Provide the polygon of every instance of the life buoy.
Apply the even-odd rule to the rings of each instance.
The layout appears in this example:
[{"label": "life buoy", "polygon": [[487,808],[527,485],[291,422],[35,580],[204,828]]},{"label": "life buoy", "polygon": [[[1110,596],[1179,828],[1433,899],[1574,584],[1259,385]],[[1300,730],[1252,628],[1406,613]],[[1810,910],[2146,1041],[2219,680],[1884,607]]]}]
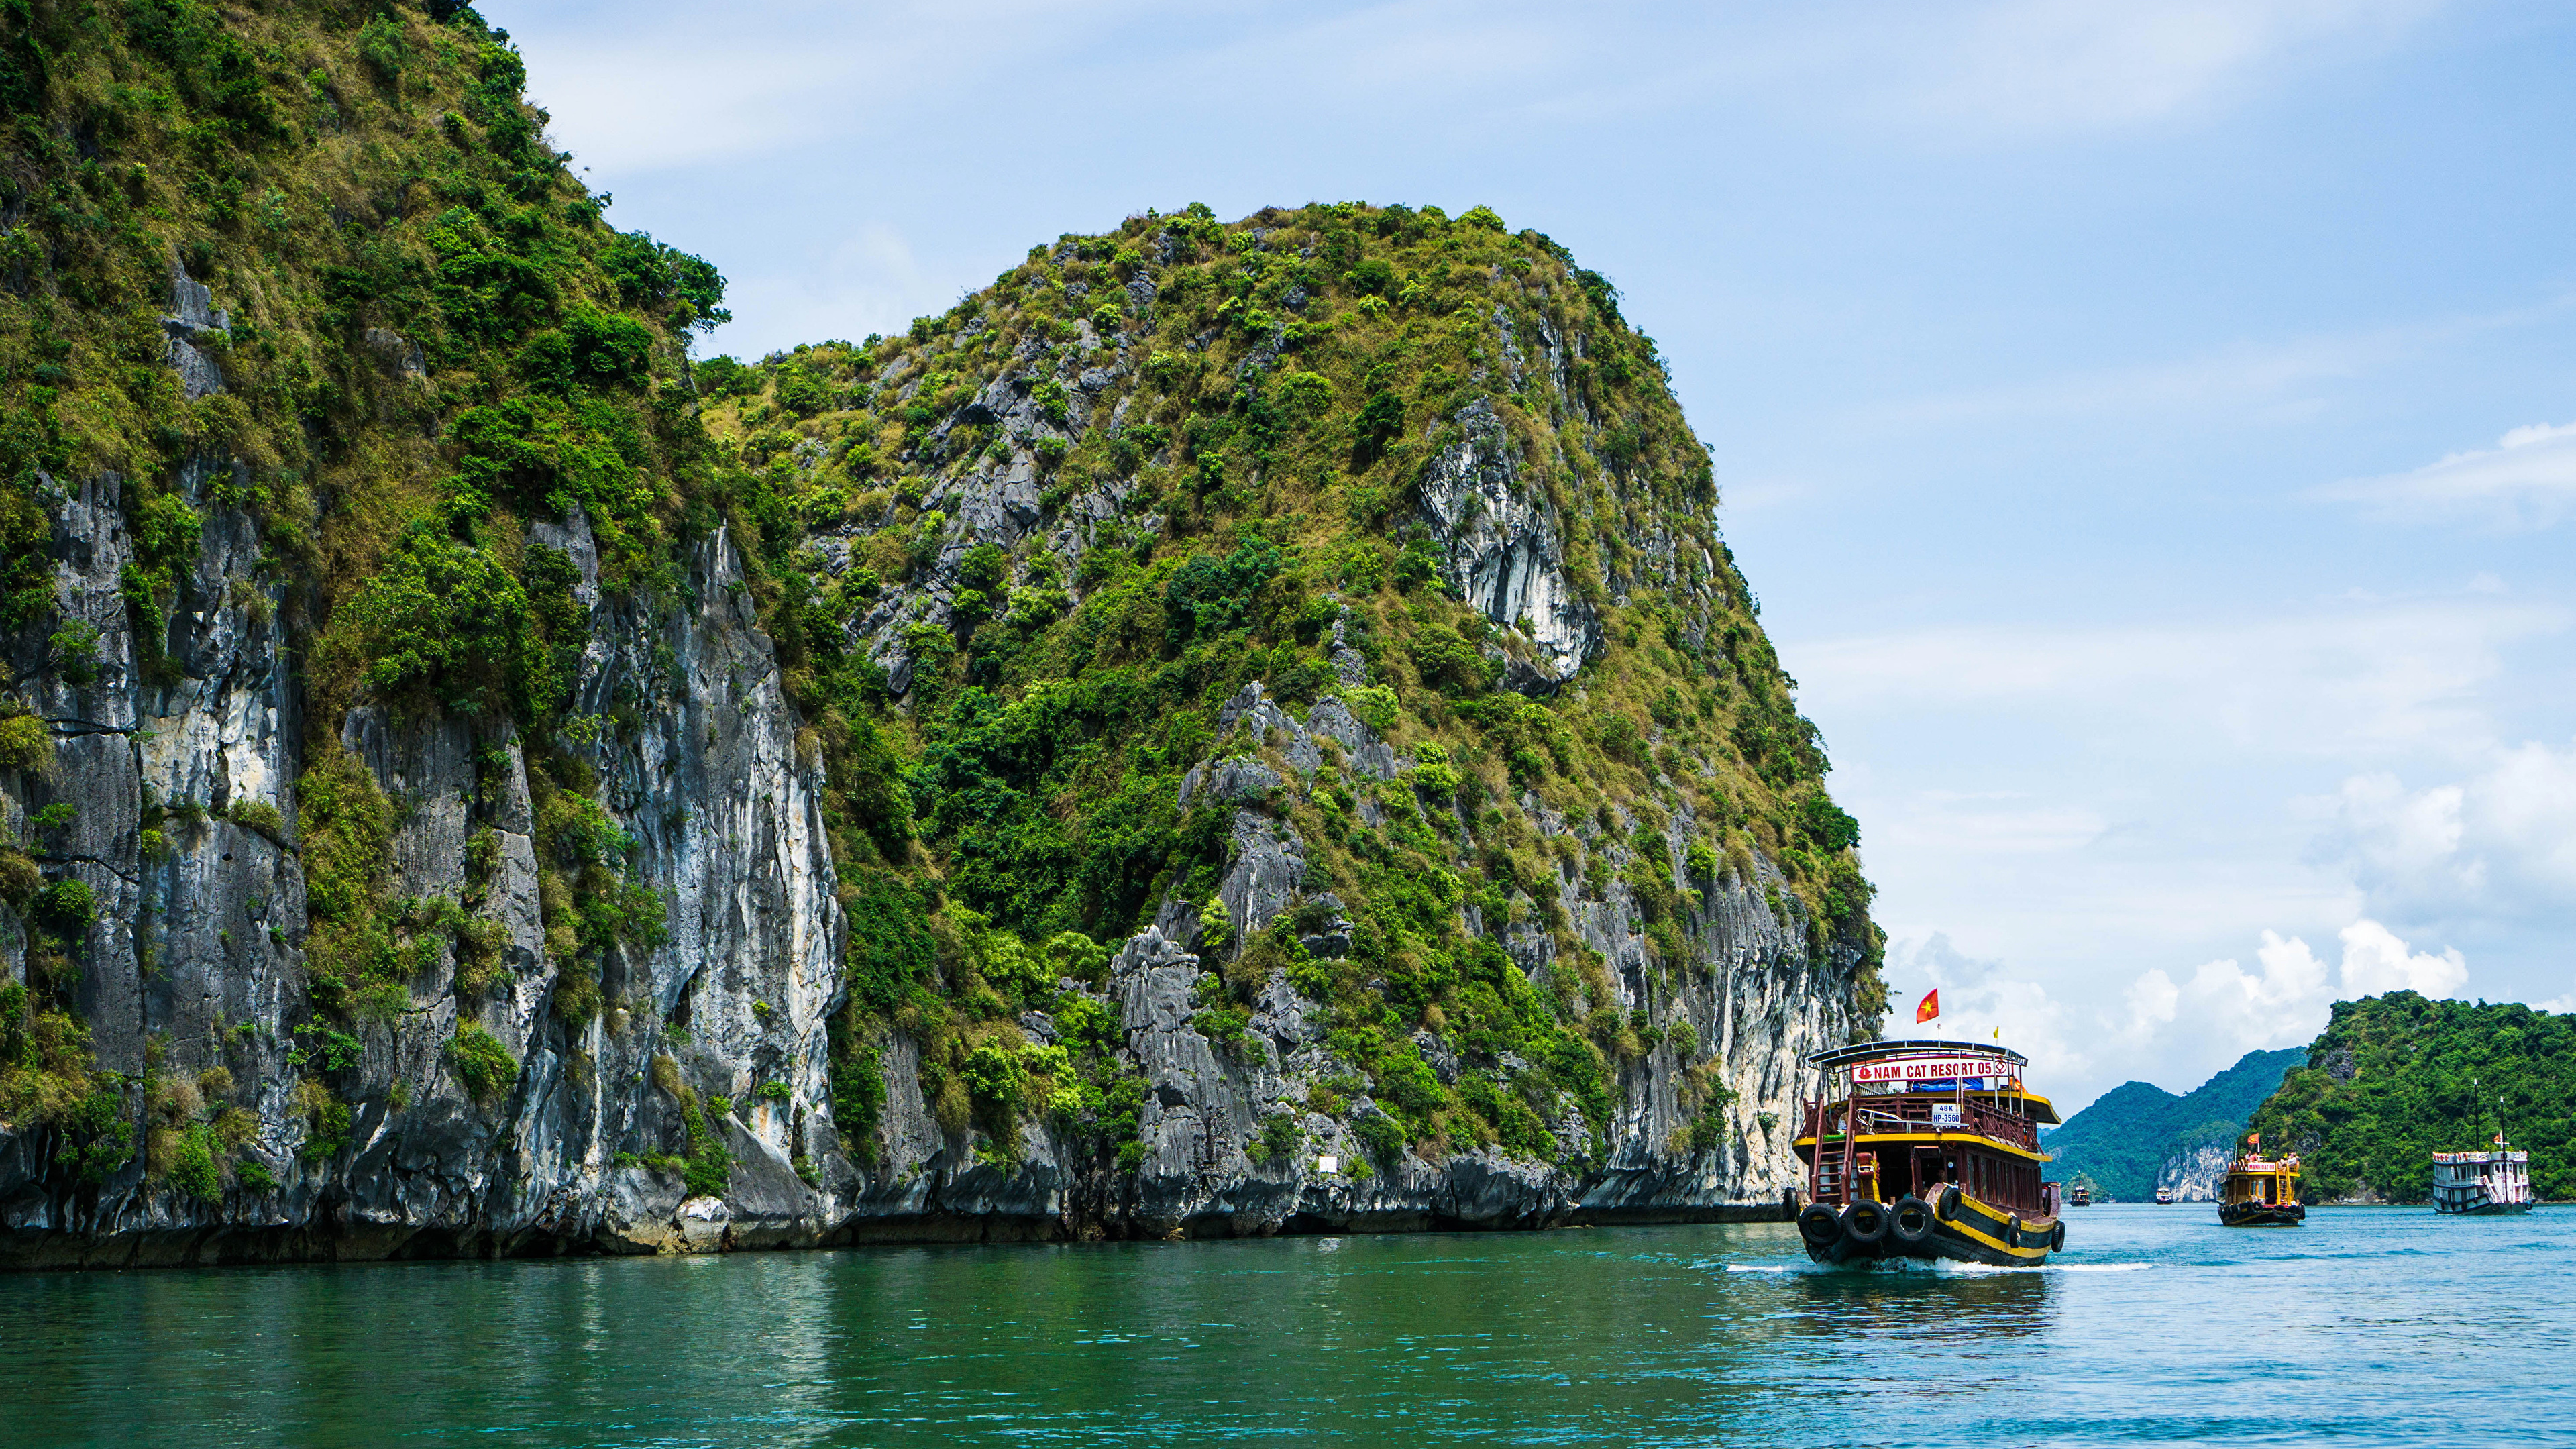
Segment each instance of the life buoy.
[{"label": "life buoy", "polygon": [[1821,1203],[1815,1203],[1802,1210],[1797,1219],[1798,1229],[1803,1239],[1810,1244],[1819,1247],[1830,1245],[1840,1237],[1842,1230],[1839,1217],[1834,1207]]},{"label": "life buoy", "polygon": [[1961,1194],[1959,1187],[1955,1183],[1945,1186],[1935,1201],[1935,1215],[1938,1221],[1948,1223],[1956,1221]]},{"label": "life buoy", "polygon": [[1884,1207],[1874,1200],[1862,1199],[1849,1206],[1843,1213],[1842,1224],[1845,1234],[1858,1244],[1869,1245],[1879,1242],[1888,1230],[1888,1215]]},{"label": "life buoy", "polygon": [[2053,1225],[2050,1235],[2050,1251],[2055,1252],[2062,1252],[2065,1239],[2065,1224],[2061,1221]]},{"label": "life buoy", "polygon": [[1928,1238],[1933,1224],[1933,1212],[1931,1206],[1918,1197],[1909,1195],[1901,1199],[1895,1206],[1889,1220],[1889,1229],[1900,1242],[1909,1245],[1920,1244]]}]

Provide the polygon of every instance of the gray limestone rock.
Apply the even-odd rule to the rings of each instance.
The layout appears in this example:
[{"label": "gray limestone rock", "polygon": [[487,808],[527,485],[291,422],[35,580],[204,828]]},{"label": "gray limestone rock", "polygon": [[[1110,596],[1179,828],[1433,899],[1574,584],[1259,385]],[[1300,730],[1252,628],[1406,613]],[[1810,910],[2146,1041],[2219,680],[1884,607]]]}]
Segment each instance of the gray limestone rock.
[{"label": "gray limestone rock", "polygon": [[1293,922],[1300,934],[1300,944],[1310,955],[1325,959],[1341,959],[1351,951],[1353,926],[1343,901],[1328,890],[1302,906]]},{"label": "gray limestone rock", "polygon": [[1279,775],[1257,760],[1231,758],[1195,766],[1184,776],[1179,793],[1179,803],[1185,808],[1199,799],[1228,803],[1267,801],[1283,785]]},{"label": "gray limestone rock", "polygon": [[1419,485],[1422,515],[1440,552],[1442,580],[1461,598],[1496,623],[1516,629],[1528,645],[1522,685],[1531,692],[1551,692],[1601,651],[1602,641],[1597,614],[1575,589],[1566,562],[1562,529],[1545,494],[1525,486],[1515,445],[1488,401],[1480,397],[1460,410],[1453,419],[1463,435],[1426,466]]},{"label": "gray limestone rock", "polygon": [[170,263],[171,311],[163,319],[165,361],[179,374],[184,394],[192,401],[224,391],[222,370],[209,350],[229,344],[229,315],[212,308],[210,290],[190,278],[184,266],[175,259]]},{"label": "gray limestone rock", "polygon": [[428,377],[425,356],[418,343],[395,331],[379,327],[370,327],[362,334],[362,345],[388,375],[407,381],[423,381]]},{"label": "gray limestone rock", "polygon": [[[55,770],[0,777],[0,822],[27,839],[34,811],[66,803],[73,820],[36,843],[44,878],[87,882],[103,909],[81,951],[79,997],[104,1069],[231,1082],[269,1186],[230,1178],[214,1201],[187,1197],[137,1159],[95,1186],[70,1180],[45,1133],[0,1122],[0,1264],[99,1264],[522,1253],[717,1251],[875,1240],[1346,1231],[1771,1214],[1797,1173],[1786,1121],[1804,1052],[1850,1039],[1858,947],[1819,940],[1769,860],[1682,893],[1678,932],[1652,947],[1628,884],[1630,819],[1606,835],[1525,795],[1519,820],[1571,860],[1608,851],[1608,886],[1545,847],[1561,918],[1518,896],[1505,919],[1471,899],[1459,911],[1542,994],[1572,989],[1579,1008],[1691,1024],[1692,1058],[1663,1043],[1619,1064],[1614,1104],[1599,1122],[1514,1055],[1481,1056],[1466,1033],[1418,1030],[1410,1047],[1442,1082],[1487,1081],[1536,1105],[1555,1149],[1536,1158],[1468,1144],[1377,1152],[1360,1134],[1382,1115],[1333,1048],[1334,1012],[1299,988],[1357,955],[1388,976],[1381,922],[1354,919],[1296,825],[1331,792],[1368,825],[1413,808],[1397,750],[1329,692],[1299,710],[1252,682],[1220,706],[1212,749],[1183,776],[1177,805],[1221,813],[1214,903],[1175,879],[1144,929],[1110,946],[1106,978],[979,1029],[1008,1044],[1063,1045],[1078,1001],[1115,1021],[1114,1070],[1145,1088],[1132,1142],[1031,1110],[1005,1144],[941,1127],[940,1063],[894,1026],[874,1046],[886,1090],[873,1135],[843,1151],[825,1025],[847,998],[840,882],[827,835],[818,749],[790,703],[734,544],[721,529],[695,545],[667,590],[605,589],[588,519],[531,519],[525,543],[565,555],[590,629],[561,738],[523,741],[507,722],[366,703],[308,727],[286,622],[305,607],[263,572],[258,522],[221,502],[240,464],[201,456],[170,480],[203,518],[196,557],[167,600],[161,638],[135,638],[122,575],[134,555],[118,476],[44,480],[61,622],[96,635],[94,668],[49,669],[44,636],[11,640],[12,666],[60,751]],[[1024,583],[1040,538],[1076,591],[1083,550],[1159,537],[1163,515],[1128,516],[1134,481],[1093,479],[1049,505],[1033,443],[1123,421],[1129,353],[1080,369],[1030,336],[1008,372],[939,426],[1000,426],[1012,455],[901,482],[945,519],[910,578],[888,581],[847,626],[851,649],[881,663],[898,700],[912,688],[911,630],[953,629],[961,560],[979,542],[1012,547]],[[1446,584],[1500,626],[1505,680],[1534,695],[1558,689],[1602,648],[1599,618],[1575,588],[1559,521],[1489,404],[1472,402],[1420,474],[1419,505]],[[398,926],[408,977],[336,1042],[312,1032],[324,942],[307,938],[306,772],[341,751],[396,804],[388,894],[466,928]],[[554,841],[573,777],[621,848],[594,866],[657,903],[660,925],[566,957],[565,881],[585,868]],[[1708,645],[1706,553],[1653,527],[1609,590],[1664,589],[1687,640]],[[192,398],[219,390],[226,318],[175,264],[164,354]],[[1539,315],[1525,326],[1496,313],[1505,375],[1547,374],[1563,392],[1583,346]],[[732,1164],[722,1193],[693,1197],[669,1159],[691,1153],[690,1111]],[[517,1068],[488,1098],[467,1091],[456,1041],[484,1031]],[[362,345],[389,378],[424,381],[421,349],[381,329]],[[847,576],[880,518],[818,533],[827,572]],[[1255,980],[1238,948],[1283,917],[1298,949]],[[1345,690],[1371,678],[1347,611],[1324,647]],[[1675,871],[1704,825],[1682,807],[1649,869]],[[1689,1148],[1708,1079],[1726,1088],[1719,1145]],[[0,969],[26,979],[25,931],[0,905]],[[350,1109],[347,1144],[331,1149],[308,1080]],[[1049,376],[1068,385],[1067,423],[1049,421],[1033,394]],[[1275,1156],[1260,1133],[1284,1113],[1304,1145]],[[1122,298],[1149,317],[1156,283],[1140,268]],[[876,382],[889,399],[919,386],[898,363]]]}]

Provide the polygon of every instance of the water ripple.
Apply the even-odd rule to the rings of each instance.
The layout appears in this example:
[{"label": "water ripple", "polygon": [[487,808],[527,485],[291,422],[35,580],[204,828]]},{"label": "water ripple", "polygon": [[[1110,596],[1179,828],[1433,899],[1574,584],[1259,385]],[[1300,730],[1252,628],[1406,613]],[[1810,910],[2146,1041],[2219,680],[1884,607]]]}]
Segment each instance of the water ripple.
[{"label": "water ripple", "polygon": [[602,1445],[680,1449],[740,1445],[1564,1444],[2391,1444],[2527,1441],[2559,1431],[2560,1366],[2576,1346],[2576,1213],[2471,1224],[2398,1210],[2319,1210],[2301,1230],[2229,1231],[2192,1209],[2119,1205],[2074,1214],[2068,1251],[2042,1268],[1847,1271],[1808,1264],[1787,1223],[1544,1234],[873,1250],[706,1259],[430,1264],[0,1278],[12,1378],[0,1445]]}]

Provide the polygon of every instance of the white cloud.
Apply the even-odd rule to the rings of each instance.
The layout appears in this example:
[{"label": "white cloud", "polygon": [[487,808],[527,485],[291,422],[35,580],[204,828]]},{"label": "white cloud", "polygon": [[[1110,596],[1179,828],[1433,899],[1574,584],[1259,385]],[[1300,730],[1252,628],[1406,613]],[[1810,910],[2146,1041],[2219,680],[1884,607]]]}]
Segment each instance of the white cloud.
[{"label": "white cloud", "polygon": [[1653,6],[1580,11],[1523,0],[1402,0],[1324,5],[1268,0],[1184,7],[1173,0],[1110,0],[1077,8],[1011,0],[825,5],[806,0],[733,7],[712,27],[703,8],[650,0],[628,6],[564,5],[513,18],[541,95],[584,161],[624,174],[752,156],[833,138],[901,144],[951,110],[950,99],[1047,127],[1067,94],[1111,109],[1122,132],[1187,111],[1194,125],[1249,131],[1275,122],[1267,108],[1235,106],[1247,92],[1363,105],[1364,127],[1479,129],[1520,113],[1626,131],[1641,114],[1686,114],[1744,101],[1821,125],[1860,123],[1910,138],[2043,135],[2162,122],[2201,111],[2308,57],[2377,49],[2435,7],[2431,0],[2006,0],[1977,6]]},{"label": "white cloud", "polygon": [[[1892,1006],[1889,1036],[1932,1035],[1942,1039],[1999,1042],[2030,1057],[2034,1083],[2063,1078],[2081,1067],[2063,1007],[2040,983],[2014,976],[2000,961],[1971,959],[1958,951],[1946,934],[1936,932],[1924,940],[1894,943],[1890,951],[1891,976],[1900,983],[1929,982]],[[1917,1027],[1912,1018],[1922,990],[1939,989],[1939,1019]]]},{"label": "white cloud", "polygon": [[2150,969],[2133,982],[2125,1002],[2132,1015],[2120,1025],[2119,1037],[2137,1049],[2159,1055],[2180,1048],[2211,1063],[2213,1070],[2247,1051],[2285,1046],[2310,1039],[2324,1024],[2331,1001],[2328,970],[2302,939],[2282,937],[2267,929],[2256,952],[2257,969],[2249,973],[2233,958],[2204,962],[2179,986],[2161,969]]},{"label": "white cloud", "polygon": [[2303,415],[2309,410],[2302,397],[2315,384],[2347,381],[2408,357],[2433,340],[2426,328],[2388,328],[2342,335],[2233,346],[2201,356],[2061,372],[2024,382],[2007,382],[1894,402],[1873,408],[1867,420],[1884,425],[1982,423],[2001,419],[2109,415],[2133,416],[2184,411],[2200,414],[2229,405],[2265,416]]},{"label": "white cloud", "polygon": [[2423,3],[2354,3],[2350,0],[2137,0],[2115,5],[2086,0],[2011,0],[1964,14],[1946,45],[1925,52],[1933,70],[1910,100],[1928,114],[1973,124],[2020,129],[2133,125],[2164,120],[2222,100],[2257,74],[2330,46],[2381,44],[2436,7]]},{"label": "white cloud", "polygon": [[2005,419],[2136,417],[2179,413],[2202,417],[2229,410],[2257,422],[2307,422],[2323,408],[2330,388],[2397,365],[2415,362],[2482,336],[2561,318],[2576,299],[2554,294],[2530,304],[2487,312],[2439,315],[2405,323],[2262,341],[2242,341],[2182,358],[2043,370],[2028,380],[1999,382],[1875,405],[1860,416],[1868,424],[1909,428],[1925,424],[1983,424]]},{"label": "white cloud", "polygon": [[1887,818],[1883,840],[1896,847],[1937,848],[1958,854],[1986,856],[2060,852],[2080,848],[2101,838],[2112,826],[2098,814],[2088,809],[2037,804],[2018,794],[1927,791],[1912,795],[1903,811]]},{"label": "white cloud", "polygon": [[2180,1003],[2180,993],[2169,975],[2161,969],[2152,969],[2141,974],[2131,984],[2123,999],[2129,1018],[2129,1036],[2150,1036],[2176,1020]]},{"label": "white cloud", "polygon": [[[820,328],[841,328],[843,340],[854,340],[870,332],[897,334],[916,316],[941,312],[953,299],[921,264],[905,236],[891,225],[869,222],[802,267],[745,278],[731,285],[729,303],[742,313],[783,314],[815,320]],[[823,331],[812,330],[805,340],[823,341]]]},{"label": "white cloud", "polygon": [[2109,735],[2153,734],[2167,751],[2177,729],[2232,750],[2305,758],[2425,746],[2450,755],[2483,747],[2493,734],[2478,687],[2502,673],[2504,646],[2565,631],[2567,615],[2555,607],[2476,595],[2446,599],[2341,601],[2293,614],[2210,622],[2070,628],[1997,626],[1933,628],[1782,645],[1783,657],[1796,659],[1805,703],[1814,712],[1990,710],[2007,705],[2075,715],[2088,731]]},{"label": "white cloud", "polygon": [[2030,1057],[2032,1084],[2070,1106],[2130,1077],[2145,1077],[2178,1092],[2187,1091],[2248,1052],[2305,1044],[2327,1025],[2334,1001],[2409,989],[2433,996],[2454,996],[2467,982],[2468,966],[2460,951],[2417,952],[2376,920],[2361,919],[2340,930],[2340,969],[2330,967],[2303,939],[2265,930],[2250,970],[2233,957],[2206,961],[2180,979],[2160,967],[2140,972],[2117,994],[2092,1005],[2057,1000],[2046,987],[1997,961],[1968,958],[1942,933],[1890,947],[1890,979],[1909,993],[1887,1025],[1890,1036],[1908,1035],[1914,994],[1928,985],[1941,991],[1940,1036],[1963,1040],[1998,1040]]},{"label": "white cloud", "polygon": [[2449,997],[2465,984],[2468,973],[2465,959],[2456,948],[2446,949],[2441,956],[2410,952],[2408,945],[2375,920],[2361,920],[2339,932],[2343,946],[2342,977],[2345,994],[2351,998],[2408,990],[2435,997]]},{"label": "white cloud", "polygon": [[2576,424],[2520,426],[2504,434],[2495,448],[2453,454],[2411,472],[2334,484],[2315,490],[2317,497],[2363,503],[2378,515],[2394,519],[2469,518],[2500,528],[2547,528],[2576,508]]},{"label": "white cloud", "polygon": [[[632,176],[719,161],[738,161],[817,141],[918,147],[921,127],[955,122],[958,109],[1032,111],[1036,56],[1059,71],[1085,63],[1084,42],[1178,7],[1166,0],[1133,0],[1074,8],[1023,0],[950,0],[846,6],[791,0],[732,7],[712,26],[705,7],[670,3],[564,7],[519,19],[514,35],[531,62],[530,94],[554,112],[554,126],[581,161],[608,175]],[[1017,83],[994,88],[997,79],[1017,75]]]},{"label": "white cloud", "polygon": [[2315,863],[2347,870],[2376,914],[2411,922],[2452,922],[2473,915],[2542,920],[2576,909],[2576,742],[2562,752],[2537,741],[2491,752],[2482,769],[2462,780],[2410,791],[2394,773],[2369,773],[2347,778],[2334,796],[2304,803],[2325,822],[2310,851]]},{"label": "white cloud", "polygon": [[[1878,4],[1636,8],[1585,15],[1582,28],[1558,38],[1555,89],[1527,102],[1535,113],[1554,118],[1625,120],[1680,108],[1748,100],[1812,125],[1866,127],[1919,144],[2042,139],[2189,121],[2242,98],[2266,80],[2316,60],[2374,54],[2442,5],[2440,0],[2143,0],[2115,6],[2083,0],[1999,0],[1979,5],[1926,6],[1892,1]],[[1384,15],[1417,7],[1387,5],[1371,15],[1371,25],[1384,26]]]}]

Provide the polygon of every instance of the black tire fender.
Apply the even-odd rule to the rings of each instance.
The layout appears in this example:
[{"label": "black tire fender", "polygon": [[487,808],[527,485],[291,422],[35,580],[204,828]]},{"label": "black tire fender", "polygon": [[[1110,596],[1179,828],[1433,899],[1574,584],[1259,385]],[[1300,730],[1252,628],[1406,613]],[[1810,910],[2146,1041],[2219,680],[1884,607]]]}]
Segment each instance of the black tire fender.
[{"label": "black tire fender", "polygon": [[2023,1233],[2021,1216],[2017,1213],[2013,1213],[2008,1218],[2005,1231],[2005,1241],[2008,1247],[2017,1249],[2024,1246],[2022,1239]]},{"label": "black tire fender", "polygon": [[2061,1221],[2053,1225],[2050,1235],[2050,1248],[2052,1252],[2062,1252],[2066,1235],[2064,1223]]},{"label": "black tire fender", "polygon": [[1956,1221],[1961,1195],[1959,1187],[1955,1184],[1946,1185],[1935,1201],[1934,1213],[1937,1220],[1945,1224]]},{"label": "black tire fender", "polygon": [[1801,1210],[1796,1221],[1801,1237],[1808,1243],[1821,1247],[1831,1244],[1841,1236],[1842,1229],[1838,1213],[1832,1206],[1816,1202]]},{"label": "black tire fender", "polygon": [[1876,1244],[1886,1235],[1889,1218],[1886,1208],[1874,1200],[1861,1198],[1843,1211],[1842,1220],[1843,1232],[1854,1241],[1865,1245]]},{"label": "black tire fender", "polygon": [[1929,1237],[1934,1218],[1932,1207],[1920,1198],[1908,1195],[1895,1204],[1889,1220],[1889,1230],[1899,1242],[1909,1245],[1920,1244]]}]

